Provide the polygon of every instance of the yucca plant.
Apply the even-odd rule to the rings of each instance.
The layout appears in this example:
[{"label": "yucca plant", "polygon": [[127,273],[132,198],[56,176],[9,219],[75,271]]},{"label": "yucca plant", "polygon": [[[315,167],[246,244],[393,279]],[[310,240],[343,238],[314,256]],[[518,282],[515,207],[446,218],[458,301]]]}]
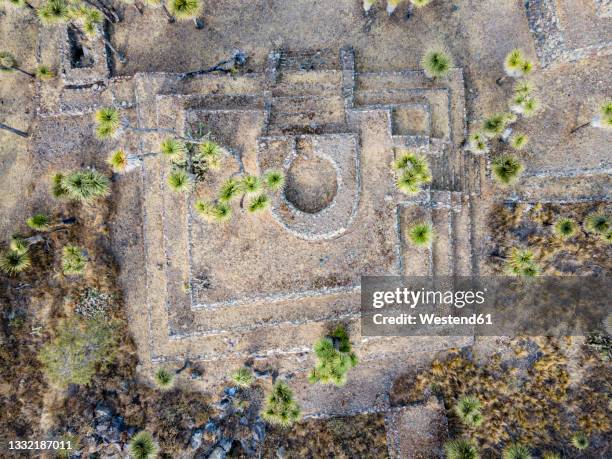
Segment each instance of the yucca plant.
[{"label": "yucca plant", "polygon": [[489,138],[501,136],[504,132],[509,123],[516,121],[516,117],[509,113],[498,113],[488,118],[483,122],[482,129],[482,134]]},{"label": "yucca plant", "polygon": [[208,140],[203,143],[199,145],[200,154],[204,157],[219,156],[221,153],[221,148],[215,141]]},{"label": "yucca plant", "polygon": [[183,141],[172,138],[167,138],[162,141],[160,146],[160,150],[163,155],[173,160],[182,160],[187,152],[187,147]]},{"label": "yucca plant", "polygon": [[534,85],[528,80],[524,79],[522,79],[515,82],[513,89],[515,95],[520,95],[527,96],[531,94],[534,89]]},{"label": "yucca plant", "polygon": [[330,335],[323,338],[316,342],[313,348],[315,354],[318,359],[314,369],[311,370],[308,377],[311,383],[333,384],[340,387],[346,383],[348,371],[356,366],[358,362],[358,358],[352,350],[348,334],[344,326],[338,326]]},{"label": "yucca plant", "polygon": [[61,264],[63,273],[67,275],[82,275],[88,262],[87,258],[82,249],[74,245],[67,245],[63,248]]},{"label": "yucca plant", "polygon": [[108,195],[110,191],[110,181],[106,176],[94,170],[85,169],[71,172],[67,175],[57,174],[53,179],[53,194],[57,197],[63,197],[84,202],[91,202],[97,198]]},{"label": "yucca plant", "polygon": [[237,180],[233,178],[228,178],[221,186],[219,192],[219,200],[223,202],[228,202],[232,200],[232,199],[240,194],[240,184]]},{"label": "yucca plant", "polygon": [[429,247],[433,241],[434,233],[432,225],[427,223],[421,222],[422,223],[417,223],[408,228],[407,234],[410,242],[414,245],[418,247]]},{"label": "yucca plant", "polygon": [[226,203],[222,202],[215,204],[206,201],[198,200],[195,204],[196,213],[202,218],[207,221],[221,223],[229,220],[232,215],[231,207]]},{"label": "yucca plant", "polygon": [[387,0],[387,5],[386,10],[388,14],[388,15],[392,15],[395,10],[399,4],[401,0]]},{"label": "yucca plant", "polygon": [[293,392],[286,383],[279,382],[274,385],[270,394],[268,395],[261,413],[262,418],[269,423],[281,427],[289,427],[300,419],[300,409],[297,403],[294,399]]},{"label": "yucca plant", "polygon": [[46,0],[38,9],[38,16],[42,24],[46,26],[50,26],[67,22],[70,17],[70,11],[68,3],[66,0]]},{"label": "yucca plant", "polygon": [[530,61],[525,58],[521,49],[514,49],[506,55],[503,66],[506,76],[498,79],[496,83],[501,84],[507,77],[516,78],[523,77],[531,73],[533,65]]},{"label": "yucca plant", "polygon": [[252,175],[245,175],[240,182],[240,188],[243,194],[255,194],[259,192],[262,188],[262,184],[261,180],[257,177]]},{"label": "yucca plant", "polygon": [[510,275],[530,277],[538,276],[540,269],[535,260],[535,254],[530,250],[513,247],[510,252],[506,260],[506,272]]},{"label": "yucca plant", "polygon": [[36,78],[36,75],[21,68],[18,62],[12,54],[6,51],[0,51],[0,72],[10,72],[17,71],[31,78]]},{"label": "yucca plant", "polygon": [[40,80],[49,80],[55,77],[56,76],[49,66],[42,64],[37,67],[36,72],[36,77]]},{"label": "yucca plant", "polygon": [[423,185],[430,183],[432,179],[429,167],[426,159],[424,155],[419,155],[410,151],[404,151],[396,158],[393,164],[394,169],[401,174],[396,181],[396,185],[399,190],[406,194],[415,194],[421,191]]},{"label": "yucca plant", "polygon": [[511,99],[510,108],[513,113],[524,116],[524,117],[528,118],[536,114],[539,108],[539,102],[536,98],[518,94]]},{"label": "yucca plant", "polygon": [[598,115],[591,122],[592,126],[599,128],[608,129],[612,129],[612,101],[608,101],[600,106]]},{"label": "yucca plant", "polygon": [[103,140],[117,135],[121,126],[121,123],[119,111],[115,108],[111,107],[105,107],[97,110],[94,116],[96,123],[96,134],[99,139]]},{"label": "yucca plant", "polygon": [[262,211],[268,208],[270,204],[270,200],[266,194],[260,194],[251,200],[248,204],[247,208],[250,213],[254,213]]},{"label": "yucca plant", "polygon": [[171,172],[168,177],[167,182],[171,190],[178,193],[182,193],[186,192],[191,189],[192,182],[188,174],[183,169],[179,169]]},{"label": "yucca plant", "polygon": [[8,250],[0,255],[0,270],[10,276],[16,275],[27,270],[31,267],[31,259],[27,250],[25,251],[19,252],[12,250]]},{"label": "yucca plant", "polygon": [[609,244],[612,243],[612,230],[611,230],[601,235],[601,239],[605,242]]},{"label": "yucca plant", "polygon": [[421,63],[425,73],[428,77],[433,79],[446,77],[449,73],[453,65],[453,61],[452,58],[448,52],[440,48],[432,48],[427,51],[422,58]]},{"label": "yucca plant", "polygon": [[253,375],[250,369],[246,368],[247,367],[242,367],[232,374],[231,377],[232,381],[238,386],[242,388],[248,388],[252,385],[253,381]]},{"label": "yucca plant", "polygon": [[107,157],[107,162],[113,171],[118,173],[120,172],[124,172],[128,164],[127,155],[124,151],[120,149],[113,152]]},{"label": "yucca plant", "polygon": [[12,235],[10,239],[9,245],[9,249],[14,252],[19,254],[23,254],[27,253],[29,249],[29,245],[25,239],[18,235]]},{"label": "yucca plant", "polygon": [[31,229],[42,232],[50,230],[50,221],[48,216],[42,213],[38,213],[26,220],[26,223]]},{"label": "yucca plant", "polygon": [[517,150],[523,150],[526,146],[528,143],[529,139],[527,135],[519,133],[515,134],[510,138],[509,143],[511,147]]},{"label": "yucca plant", "polygon": [[97,38],[101,40],[107,48],[109,48],[113,54],[121,63],[125,64],[127,60],[124,54],[116,49],[106,37],[102,29],[105,15],[109,21],[113,22],[113,18],[109,17],[100,10],[83,6],[81,6],[76,10],[76,17],[80,23],[83,31],[89,38]]},{"label": "yucca plant", "polygon": [[476,154],[487,154],[490,150],[487,138],[482,132],[478,132],[471,134],[468,138],[468,142],[467,146],[469,150]]},{"label": "yucca plant", "polygon": [[517,181],[524,169],[523,164],[515,156],[509,155],[503,155],[494,159],[492,163],[492,169],[495,179],[502,185],[506,186],[512,184]]},{"label": "yucca plant", "polygon": [[157,370],[154,374],[154,378],[155,384],[159,389],[163,390],[167,390],[171,389],[174,385],[175,379],[175,374],[167,369],[162,367]]},{"label": "yucca plant", "polygon": [[602,235],[607,233],[610,229],[610,220],[609,216],[601,212],[593,212],[588,215],[585,220],[583,224],[584,228],[587,232]]},{"label": "yucca plant", "polygon": [[529,448],[525,446],[520,444],[514,443],[504,448],[502,455],[502,459],[531,459],[532,457],[531,453]]},{"label": "yucca plant", "polygon": [[568,239],[576,235],[578,230],[578,226],[574,220],[570,218],[559,218],[555,223],[553,227],[554,234],[563,239]]},{"label": "yucca plant", "polygon": [[172,16],[179,20],[193,20],[196,28],[200,29],[204,26],[199,19],[199,17],[203,12],[203,5],[201,0],[168,0],[167,8]]},{"label": "yucca plant", "polygon": [[277,191],[283,188],[285,183],[285,179],[284,175],[281,171],[274,169],[265,172],[263,176],[263,182],[266,188],[272,191]]},{"label": "yucca plant", "polygon": [[545,451],[542,456],[542,459],[561,459],[561,455],[558,453],[557,452]]},{"label": "yucca plant", "polygon": [[479,459],[480,455],[477,448],[474,443],[469,440],[463,439],[456,439],[447,442],[444,444],[444,448],[446,455],[446,459]]},{"label": "yucca plant", "polygon": [[470,396],[462,396],[457,402],[454,408],[454,411],[462,422],[464,424],[470,427],[477,427],[481,425],[483,421],[483,418],[481,414],[481,403],[476,397]]},{"label": "yucca plant", "polygon": [[145,431],[141,431],[134,436],[128,443],[128,447],[131,459],[151,459],[157,455],[158,448],[151,434]]}]

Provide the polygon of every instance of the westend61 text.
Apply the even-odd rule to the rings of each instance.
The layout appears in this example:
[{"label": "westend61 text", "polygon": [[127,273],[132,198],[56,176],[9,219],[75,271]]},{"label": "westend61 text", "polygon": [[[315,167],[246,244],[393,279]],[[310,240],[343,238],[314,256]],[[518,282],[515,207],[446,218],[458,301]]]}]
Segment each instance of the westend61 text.
[{"label": "westend61 text", "polygon": [[403,314],[388,316],[381,314],[374,314],[372,318],[374,324],[379,325],[466,325],[493,325],[491,314],[474,314],[467,316],[459,316],[447,315],[441,316],[434,314]]}]

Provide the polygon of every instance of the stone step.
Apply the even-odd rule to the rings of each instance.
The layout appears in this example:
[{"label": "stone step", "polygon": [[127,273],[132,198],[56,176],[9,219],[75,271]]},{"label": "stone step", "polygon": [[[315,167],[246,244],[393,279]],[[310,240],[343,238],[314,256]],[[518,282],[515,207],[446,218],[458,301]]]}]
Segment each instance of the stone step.
[{"label": "stone step", "polygon": [[183,104],[184,109],[233,110],[243,110],[247,109],[256,110],[264,110],[264,101],[263,96],[252,94],[207,94],[203,95],[197,94],[192,95],[172,96],[158,96],[158,98],[170,98]]},{"label": "stone step", "polygon": [[271,107],[272,115],[281,114],[317,113],[324,116],[330,114],[342,119],[344,118],[344,107],[342,98],[339,96],[313,96],[308,95],[304,96],[295,96],[273,97],[271,101]]},{"label": "stone step", "polygon": [[417,70],[412,71],[384,72],[361,72],[356,74],[355,81],[357,90],[362,91],[381,91],[389,89],[416,89],[414,88],[429,89],[444,87],[445,81],[436,82],[426,77],[423,71]]},{"label": "stone step", "polygon": [[472,266],[471,220],[470,209],[471,203],[468,194],[457,192],[451,192],[452,216],[452,233],[454,238],[453,245],[453,258],[454,262],[453,273],[457,276],[469,276],[473,273]]},{"label": "stone step", "polygon": [[163,83],[156,94],[165,95],[183,95],[230,94],[260,94],[263,90],[263,83],[259,74],[248,74],[233,76],[229,79],[227,75],[217,74],[206,74],[183,79],[176,74],[157,74],[156,73],[143,75],[143,77],[165,76]]},{"label": "stone step", "polygon": [[315,71],[286,71],[281,73],[276,84],[272,86],[271,90],[273,96],[299,96],[308,95],[319,96],[340,95],[342,90],[342,72],[338,70],[319,70]]},{"label": "stone step", "polygon": [[312,134],[324,134],[343,133],[348,131],[346,123],[332,119],[328,120],[317,118],[313,112],[308,114],[301,114],[285,116],[281,115],[272,119],[268,129],[267,135],[289,135]]},{"label": "stone step", "polygon": [[336,69],[338,66],[338,50],[318,50],[316,51],[310,51],[298,52],[286,51],[281,53],[278,62],[279,70],[283,71],[294,70],[323,70]]}]

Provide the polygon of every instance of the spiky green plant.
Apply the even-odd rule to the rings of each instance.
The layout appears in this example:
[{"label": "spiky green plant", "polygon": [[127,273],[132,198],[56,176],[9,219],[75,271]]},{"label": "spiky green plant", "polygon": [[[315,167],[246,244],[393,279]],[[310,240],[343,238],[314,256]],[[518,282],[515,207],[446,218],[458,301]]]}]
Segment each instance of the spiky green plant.
[{"label": "spiky green plant", "polygon": [[163,390],[167,390],[171,389],[174,385],[175,377],[174,373],[165,368],[161,367],[154,374],[154,378],[155,384],[159,389]]},{"label": "spiky green plant", "polygon": [[503,459],[531,459],[532,457],[529,448],[525,446],[520,444],[514,443],[504,448],[502,455]]},{"label": "spiky green plant", "polygon": [[37,67],[36,72],[36,77],[41,80],[49,80],[55,77],[55,73],[53,72],[49,66],[42,64]]},{"label": "spiky green plant", "polygon": [[102,140],[115,136],[118,132],[121,125],[120,115],[118,109],[111,107],[105,107],[97,110],[94,115],[96,123],[96,136]]},{"label": "spiky green plant", "polygon": [[525,148],[528,143],[529,139],[527,135],[520,133],[516,133],[518,134],[515,134],[511,137],[509,142],[511,147],[517,150],[521,150]]},{"label": "spiky green plant", "polygon": [[136,459],[150,459],[156,456],[158,448],[151,434],[145,431],[140,431],[129,441],[128,446],[131,458]]},{"label": "spiky green plant", "polygon": [[612,243],[612,230],[609,231],[605,233],[606,234],[601,235],[602,240],[607,243],[609,244]]},{"label": "spiky green plant", "polygon": [[399,4],[400,2],[400,0],[387,0],[387,5],[386,10],[388,14],[389,15],[393,14],[393,13]]},{"label": "spiky green plant", "polygon": [[50,227],[49,222],[49,218],[46,214],[38,213],[26,220],[26,224],[32,229],[38,231],[45,232],[43,231],[48,231]]},{"label": "spiky green plant", "polygon": [[508,53],[504,61],[504,70],[508,76],[515,78],[523,77],[527,75],[531,72],[532,68],[532,63],[525,58],[522,51],[519,49],[515,49]]},{"label": "spiky green plant", "polygon": [[273,169],[265,172],[263,176],[263,183],[269,190],[273,191],[277,191],[283,188],[285,183],[285,179],[284,174],[279,170]]},{"label": "spiky green plant", "polygon": [[0,51],[0,72],[12,72],[18,65],[18,64],[14,56],[10,53],[6,51]]},{"label": "spiky green plant", "polygon": [[493,138],[501,135],[504,131],[509,123],[515,119],[511,114],[507,113],[500,113],[492,116],[486,119],[483,123],[482,128],[482,132],[485,136],[489,138]]},{"label": "spiky green plant", "polygon": [[63,248],[61,264],[63,273],[67,275],[81,275],[84,271],[88,261],[83,249],[74,245],[67,245]]},{"label": "spiky green plant", "polygon": [[573,434],[571,438],[571,443],[573,447],[579,450],[586,450],[589,446],[590,443],[588,438],[584,433],[580,432]]},{"label": "spiky green plant", "polygon": [[240,187],[242,192],[246,194],[254,194],[259,192],[262,188],[262,184],[261,180],[257,177],[252,175],[245,175],[240,182]]},{"label": "spiky green plant", "polygon": [[506,260],[506,272],[511,275],[531,277],[537,276],[539,274],[540,270],[535,260],[535,255],[530,249],[521,249],[516,247],[512,247]]},{"label": "spiky green plant", "polygon": [[570,218],[559,218],[555,223],[553,228],[554,234],[563,239],[568,239],[572,237],[576,234],[578,230],[578,226],[574,220]]},{"label": "spiky green plant", "polygon": [[110,181],[106,176],[94,170],[85,169],[72,172],[60,178],[54,176],[54,195],[61,197],[65,196],[71,199],[89,203],[99,197],[107,196],[110,192]]},{"label": "spiky green plant", "polygon": [[221,148],[216,142],[209,140],[201,144],[200,144],[199,148],[200,154],[204,157],[219,156],[221,153]]},{"label": "spiky green plant", "polygon": [[481,403],[476,397],[470,396],[462,396],[457,402],[454,408],[454,410],[457,415],[464,424],[470,427],[477,427],[481,425],[483,420],[481,413]]},{"label": "spiky green plant", "polygon": [[561,459],[561,455],[559,453],[550,451],[543,452],[542,459]]},{"label": "spiky green plant", "polygon": [[434,233],[432,225],[427,223],[421,222],[413,225],[408,229],[407,233],[409,241],[414,245],[418,247],[430,246],[434,237]]},{"label": "spiky green plant", "polygon": [[448,52],[439,48],[432,48],[425,53],[421,61],[422,66],[426,75],[430,78],[442,78],[448,75],[453,65],[453,61],[452,58]]},{"label": "spiky green plant", "polygon": [[167,182],[171,190],[178,193],[183,193],[188,191],[191,187],[191,180],[188,174],[183,169],[178,169],[171,172],[167,178]]},{"label": "spiky green plant", "polygon": [[252,385],[253,381],[253,375],[250,369],[246,368],[247,367],[242,367],[232,374],[231,377],[232,381],[238,386],[242,388],[248,388]]},{"label": "spiky green plant", "polygon": [[468,137],[468,149],[477,154],[487,154],[490,150],[487,140],[487,137],[481,132],[475,132]]},{"label": "spiky green plant", "polygon": [[168,0],[167,7],[171,14],[175,17],[180,20],[190,20],[198,17],[202,14],[203,10],[203,5],[201,0]]},{"label": "spiky green plant", "polygon": [[273,387],[267,398],[261,413],[262,418],[269,423],[281,427],[289,427],[294,423],[300,419],[300,407],[294,399],[293,392],[286,383],[278,382]]},{"label": "spiky green plant", "polygon": [[8,275],[13,276],[25,271],[31,267],[31,259],[27,250],[24,252],[20,252],[9,250],[0,255],[0,270]]},{"label": "spiky green plant", "polygon": [[261,194],[250,200],[247,208],[249,212],[254,213],[262,211],[268,208],[270,204],[270,200],[266,194]]},{"label": "spiky green plant", "polygon": [[523,79],[517,81],[514,85],[513,90],[515,94],[516,95],[527,96],[531,94],[534,88],[533,84],[530,81]]},{"label": "spiky green plant", "polygon": [[226,203],[222,202],[215,204],[206,201],[198,200],[195,204],[195,209],[197,214],[206,221],[219,223],[227,221],[231,218],[232,212],[231,207]]},{"label": "spiky green plant", "polygon": [[29,246],[25,239],[18,235],[12,235],[9,244],[9,248],[10,250],[19,254],[24,254],[28,252]]},{"label": "spiky green plant", "polygon": [[530,97],[524,100],[521,106],[522,109],[521,112],[522,115],[527,118],[531,117],[536,114],[539,108],[539,102],[536,98]]},{"label": "spiky green plant", "polygon": [[509,185],[517,181],[524,169],[523,165],[516,156],[508,155],[503,155],[494,159],[492,163],[492,170],[495,178],[501,185]]},{"label": "spiky green plant", "polygon": [[480,455],[476,446],[476,445],[469,440],[463,439],[456,439],[447,442],[444,444],[444,448],[446,455],[446,459],[479,459]]},{"label": "spiky green plant", "polygon": [[430,4],[432,0],[410,0],[410,2],[414,7],[419,8],[426,6]]},{"label": "spiky green plant", "polygon": [[167,138],[162,141],[160,146],[160,150],[163,155],[172,159],[178,158],[182,158],[186,153],[187,149],[185,143],[179,140],[172,138]]},{"label": "spiky green plant", "polygon": [[404,151],[396,158],[393,164],[393,168],[401,174],[396,181],[397,188],[404,193],[409,194],[415,194],[419,192],[424,184],[430,183],[432,179],[428,163],[424,155],[420,155],[410,151]]},{"label": "spiky green plant", "polygon": [[57,199],[64,199],[68,198],[68,193],[62,184],[64,179],[64,175],[60,173],[57,173],[52,176],[51,183],[51,192],[53,196]]},{"label": "spiky green plant", "polygon": [[593,212],[587,216],[583,224],[584,228],[587,232],[602,235],[606,234],[610,229],[610,220],[609,216],[603,213],[599,212]]},{"label": "spiky green plant", "polygon": [[111,153],[107,159],[107,162],[113,171],[118,173],[125,171],[128,163],[127,154],[123,150],[119,149]]},{"label": "spiky green plant", "polygon": [[612,101],[607,101],[600,106],[600,107],[598,116],[591,122],[593,126],[605,129],[612,129]]},{"label": "spiky green plant", "polygon": [[219,192],[219,200],[223,202],[229,202],[235,197],[239,195],[241,190],[240,188],[240,184],[237,180],[233,178],[228,178],[221,186]]},{"label": "spiky green plant", "polygon": [[356,366],[358,362],[358,358],[352,350],[348,334],[344,326],[338,326],[329,336],[325,336],[315,343],[314,348],[314,352],[318,360],[314,369],[312,369],[309,375],[309,381],[312,383],[320,382],[324,384],[333,384],[340,387],[346,383],[348,371]]},{"label": "spiky green plant", "polygon": [[38,16],[41,22],[45,27],[67,22],[69,19],[69,7],[66,0],[48,0],[38,8]]}]

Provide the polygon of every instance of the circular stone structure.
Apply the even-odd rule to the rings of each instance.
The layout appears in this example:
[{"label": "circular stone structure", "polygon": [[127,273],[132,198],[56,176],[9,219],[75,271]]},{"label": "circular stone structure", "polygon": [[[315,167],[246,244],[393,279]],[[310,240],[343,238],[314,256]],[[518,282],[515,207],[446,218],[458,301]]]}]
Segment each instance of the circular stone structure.
[{"label": "circular stone structure", "polygon": [[287,172],[287,183],[285,189],[285,198],[300,211],[311,214],[318,213],[330,205],[333,201],[338,189],[337,175],[336,170],[330,161],[315,155],[301,155],[295,158]]}]

